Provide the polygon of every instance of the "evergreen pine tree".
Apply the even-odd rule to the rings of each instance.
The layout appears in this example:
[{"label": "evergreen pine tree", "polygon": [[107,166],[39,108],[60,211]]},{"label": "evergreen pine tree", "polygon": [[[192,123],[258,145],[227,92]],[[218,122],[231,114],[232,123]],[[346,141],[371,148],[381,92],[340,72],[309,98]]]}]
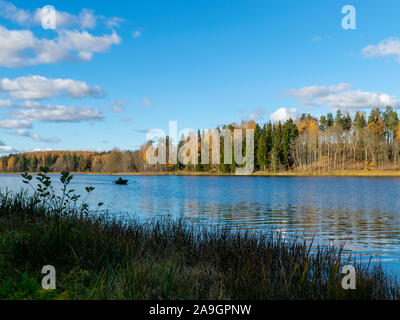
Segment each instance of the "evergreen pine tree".
[{"label": "evergreen pine tree", "polygon": [[319,126],[320,130],[324,132],[328,127],[328,123],[326,118],[323,114],[320,118],[319,122]]},{"label": "evergreen pine tree", "polygon": [[260,170],[265,171],[267,167],[267,128],[265,124],[264,124],[262,132],[257,144],[256,162],[257,162],[260,169]]},{"label": "evergreen pine tree", "polygon": [[328,113],[327,116],[327,128],[328,128],[334,125],[334,121],[332,113]]},{"label": "evergreen pine tree", "polygon": [[361,112],[357,111],[354,118],[354,125],[357,129],[361,129],[365,127],[366,125],[366,121],[364,113],[359,113]]}]

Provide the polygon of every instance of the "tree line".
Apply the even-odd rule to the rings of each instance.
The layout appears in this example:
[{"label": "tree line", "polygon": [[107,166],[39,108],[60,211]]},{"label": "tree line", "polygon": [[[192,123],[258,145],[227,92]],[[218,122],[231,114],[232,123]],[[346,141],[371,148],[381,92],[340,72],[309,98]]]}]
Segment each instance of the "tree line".
[{"label": "tree line", "polygon": [[[356,170],[367,169],[371,170],[375,168],[391,170],[400,169],[400,126],[398,114],[392,107],[388,106],[383,110],[377,108],[372,110],[368,116],[365,112],[356,112],[352,118],[349,113],[338,110],[335,114],[331,113],[322,116],[318,119],[308,114],[302,114],[299,119],[289,119],[284,122],[259,124],[254,121],[249,121],[236,124],[225,125],[220,129],[254,129],[254,157],[255,171],[268,171],[273,172],[293,170],[302,171],[335,170]],[[55,151],[33,152],[7,155],[0,158],[0,172],[38,172],[41,166],[46,166],[53,172],[67,171],[74,172],[114,173],[119,172],[147,172],[178,171],[235,173],[236,165],[234,160],[231,164],[224,164],[224,138],[220,136],[220,164],[201,164],[200,157],[201,139],[205,137],[205,132],[198,131],[198,163],[184,165],[180,163],[174,164],[158,164],[150,165],[146,159],[146,150],[155,142],[149,141],[145,142],[139,149],[132,151],[121,151],[117,149],[107,152],[71,151]],[[188,138],[180,137],[179,146],[185,143]],[[243,135],[243,153],[245,153],[245,135]],[[169,138],[165,137],[164,143],[168,144]]]}]

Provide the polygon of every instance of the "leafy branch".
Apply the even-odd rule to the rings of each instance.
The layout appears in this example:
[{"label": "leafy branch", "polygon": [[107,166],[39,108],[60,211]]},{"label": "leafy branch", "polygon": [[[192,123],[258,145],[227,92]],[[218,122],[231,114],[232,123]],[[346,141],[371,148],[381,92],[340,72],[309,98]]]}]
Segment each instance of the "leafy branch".
[{"label": "leafy branch", "polygon": [[[41,167],[40,172],[36,178],[39,181],[36,187],[32,184],[33,176],[28,173],[20,174],[24,178],[23,182],[31,187],[38,198],[38,203],[44,205],[54,213],[58,214],[62,214],[72,207],[76,208],[81,195],[75,193],[75,190],[68,187],[73,177],[68,171],[61,172],[60,181],[62,185],[61,190],[61,195],[58,195],[53,186],[50,177],[48,176],[49,168],[45,167]],[[86,196],[79,207],[82,213],[87,215],[89,212],[89,205],[87,204],[87,200],[90,194],[95,188],[91,186],[85,188],[87,193]],[[98,203],[98,207],[102,207],[103,203]]]}]

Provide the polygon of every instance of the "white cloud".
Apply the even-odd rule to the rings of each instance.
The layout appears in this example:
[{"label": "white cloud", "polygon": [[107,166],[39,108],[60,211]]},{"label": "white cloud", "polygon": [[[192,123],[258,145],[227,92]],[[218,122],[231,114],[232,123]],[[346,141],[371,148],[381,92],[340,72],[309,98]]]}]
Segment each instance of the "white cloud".
[{"label": "white cloud", "polygon": [[147,98],[143,98],[142,101],[144,105],[148,107],[152,107],[153,105],[151,101],[149,101],[151,100]]},{"label": "white cloud", "polygon": [[124,19],[117,17],[114,17],[106,19],[105,23],[108,28],[113,29],[119,27],[119,26],[124,20]]},{"label": "white cloud", "polygon": [[27,120],[1,120],[0,123],[0,128],[5,128],[9,129],[18,128],[31,128],[32,126],[31,122]]},{"label": "white cloud", "polygon": [[57,138],[44,138],[40,136],[37,134],[32,134],[31,137],[34,141],[48,143],[59,143],[61,140]]},{"label": "white cloud", "polygon": [[8,133],[6,134],[15,135],[29,137],[31,135],[30,131],[28,131],[24,129],[18,129],[20,130],[12,131],[5,131]]},{"label": "white cloud", "polygon": [[[35,65],[56,63],[67,59],[76,58],[82,61],[88,61],[92,59],[94,53],[105,52],[113,45],[120,44],[121,40],[112,27],[116,26],[123,20],[117,17],[107,18],[100,16],[96,16],[92,10],[86,9],[82,9],[79,14],[75,15],[66,12],[56,11],[56,35],[53,39],[44,38],[38,39],[31,30],[10,30],[3,26],[0,26],[0,66],[9,67],[18,67]],[[7,1],[0,0],[0,16],[25,27],[36,25],[41,25],[42,16],[42,9],[38,8],[32,12],[30,10],[20,9],[11,3]],[[96,36],[86,31],[86,30],[95,28],[98,20],[103,21],[107,27],[112,28],[112,33]],[[74,30],[69,30],[65,28],[71,28]],[[55,32],[47,33],[53,35]]]},{"label": "white cloud", "polygon": [[49,151],[53,151],[53,149],[51,148],[42,149],[40,148],[34,148],[33,151],[36,152]]},{"label": "white cloud", "polygon": [[100,120],[105,119],[103,115],[99,110],[86,106],[82,107],[68,106],[56,106],[47,105],[43,106],[20,110],[11,114],[15,118],[35,121],[50,122],[78,122],[92,120]]},{"label": "white cloud", "polygon": [[[10,31],[4,27],[0,26],[0,66],[4,66],[8,67],[19,66],[23,65],[25,60],[23,56],[23,52],[29,48],[33,48],[37,46],[36,39],[33,35],[31,31],[27,30],[18,30]],[[28,61],[25,62],[25,65]]]},{"label": "white cloud", "polygon": [[370,58],[379,57],[393,57],[396,61],[400,63],[400,39],[396,38],[390,38],[383,40],[376,45],[370,45],[366,47],[362,50],[362,55],[363,53],[364,57]]},{"label": "white cloud", "polygon": [[78,17],[78,24],[80,25],[81,29],[91,29],[95,27],[96,25],[96,18],[92,10],[84,9],[80,12],[80,13]]},{"label": "white cloud", "polygon": [[[91,29],[95,27],[97,18],[94,14],[93,10],[83,9],[78,15],[74,15],[67,12],[63,12],[56,10],[56,28],[78,27],[82,29]],[[31,22],[32,24],[41,25],[42,17],[42,8],[37,8],[33,14],[32,13]]]},{"label": "white cloud", "polygon": [[120,113],[126,111],[125,107],[121,106],[113,106],[111,110],[111,112],[116,113]]},{"label": "white cloud", "polygon": [[88,61],[92,59],[94,53],[105,52],[114,44],[120,44],[121,40],[119,36],[114,32],[100,36],[95,36],[85,31],[75,31],[63,30],[57,31],[57,37],[53,39],[39,39],[29,30],[10,30],[0,25],[0,66],[9,67],[17,67],[44,64],[56,63],[69,58],[77,58],[82,61]]},{"label": "white cloud", "polygon": [[332,85],[327,87],[325,86],[314,86],[304,87],[300,89],[293,89],[285,91],[284,94],[293,96],[299,103],[307,105],[307,104],[311,104],[313,99],[319,97],[327,96],[327,95],[336,93],[344,91],[352,88],[352,85],[345,83],[340,83],[337,85]]},{"label": "white cloud", "polygon": [[0,91],[9,93],[12,98],[19,99],[30,100],[28,99],[36,100],[56,97],[61,94],[65,94],[72,98],[99,97],[103,96],[104,94],[103,90],[97,86],[89,86],[86,82],[69,79],[53,79],[44,77],[37,75],[21,77],[12,80],[7,78],[0,79]]},{"label": "white cloud", "polygon": [[21,150],[13,147],[11,146],[0,146],[0,154],[8,154],[21,152]]},{"label": "white cloud", "polygon": [[[23,26],[37,25],[41,25],[42,17],[42,8],[38,8],[33,11],[18,8],[13,4],[11,2],[0,0],[0,16],[16,23]],[[59,28],[74,27],[78,27],[82,29],[91,29],[95,27],[97,21],[100,17],[96,16],[92,10],[86,9],[82,9],[79,14],[76,15],[56,10],[56,27]]]},{"label": "white cloud", "polygon": [[24,100],[16,105],[17,107],[22,108],[37,108],[41,106],[41,103],[37,102],[39,101]]},{"label": "white cloud", "polygon": [[33,133],[24,129],[19,129],[21,130],[11,131],[6,131],[8,134],[13,135],[21,136],[30,138],[35,141],[37,142],[52,143],[59,143],[60,141],[59,139],[55,138],[44,138],[37,134],[33,134]]},{"label": "white cloud", "polygon": [[391,96],[387,94],[379,92],[371,92],[359,90],[349,90],[353,87],[350,84],[342,83],[340,84],[326,87],[322,86],[314,86],[306,87],[296,90],[292,89],[285,92],[285,94],[293,96],[299,103],[308,106],[326,106],[338,109],[357,109],[383,107],[389,105],[393,107],[398,107],[400,106],[395,96]]},{"label": "white cloud", "polygon": [[141,36],[142,35],[140,31],[138,30],[136,30],[132,32],[132,36],[133,38],[137,38]]},{"label": "white cloud", "polygon": [[323,40],[324,39],[320,36],[316,36],[312,38],[313,43],[314,42],[318,42]]},{"label": "white cloud", "polygon": [[288,109],[283,107],[278,109],[270,115],[270,120],[274,122],[280,122],[278,121],[284,122],[290,118],[294,119],[297,117],[297,113],[295,108]]},{"label": "white cloud", "polygon": [[315,101],[317,105],[324,105],[329,106],[333,108],[350,109],[358,109],[369,108],[384,107],[389,105],[393,107],[399,107],[399,102],[397,101],[395,96],[390,96],[386,94],[382,93],[367,92],[365,91],[358,90],[356,91],[344,92],[319,98]]},{"label": "white cloud", "polygon": [[120,100],[114,101],[115,100],[111,101],[112,107],[111,112],[118,113],[126,111],[126,108],[124,108],[128,105],[128,101],[124,100]]},{"label": "white cloud", "polygon": [[249,114],[246,114],[242,116],[243,119],[249,121],[254,120],[252,121],[256,121],[262,119],[265,113],[263,109],[261,108],[259,108]]},{"label": "white cloud", "polygon": [[1,100],[0,98],[0,107],[11,107],[12,105],[12,104],[11,100]]},{"label": "white cloud", "polygon": [[84,61],[88,61],[91,60],[93,53],[101,52],[105,52],[114,44],[120,44],[121,40],[119,36],[114,32],[108,35],[98,36],[94,36],[86,31],[81,32],[73,31],[66,31],[59,33],[57,45],[65,50],[72,51],[76,51],[80,59]]},{"label": "white cloud", "polygon": [[131,122],[133,119],[131,117],[127,117],[125,118],[121,118],[120,121],[123,122]]},{"label": "white cloud", "polygon": [[18,9],[15,5],[9,2],[4,1],[0,1],[0,16],[4,18],[8,19],[22,25],[32,22],[32,15],[30,11],[22,9]]}]

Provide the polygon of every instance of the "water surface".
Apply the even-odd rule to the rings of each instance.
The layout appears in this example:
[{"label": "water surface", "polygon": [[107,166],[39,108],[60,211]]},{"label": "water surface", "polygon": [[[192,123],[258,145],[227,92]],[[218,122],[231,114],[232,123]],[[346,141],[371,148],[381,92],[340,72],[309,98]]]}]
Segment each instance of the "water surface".
[{"label": "water surface", "polygon": [[[400,276],[400,178],[394,177],[245,177],[231,176],[227,177],[205,176],[122,176],[130,181],[127,185],[116,185],[111,182],[117,177],[105,175],[75,175],[71,185],[78,192],[84,192],[84,186],[94,186],[95,190],[89,199],[89,203],[94,206],[99,202],[104,202],[113,214],[135,215],[147,217],[155,217],[161,215],[186,216],[202,221],[215,224],[233,224],[241,227],[262,231],[274,228],[288,233],[297,232],[307,239],[315,238],[315,243],[322,243],[346,240],[346,248],[363,256],[372,254],[376,260],[382,261],[385,268]],[[24,187],[20,175],[0,175],[0,188],[3,193],[7,189],[17,191]],[[56,176],[51,177],[56,180]]]}]

